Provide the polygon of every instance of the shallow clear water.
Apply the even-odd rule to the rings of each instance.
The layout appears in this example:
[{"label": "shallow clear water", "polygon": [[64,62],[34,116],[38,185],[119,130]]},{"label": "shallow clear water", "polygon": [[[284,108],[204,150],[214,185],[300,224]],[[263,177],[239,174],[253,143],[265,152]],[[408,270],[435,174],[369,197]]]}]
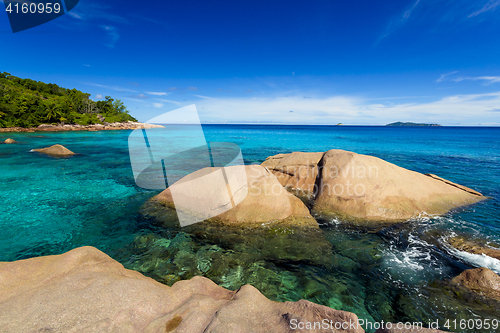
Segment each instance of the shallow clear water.
[{"label": "shallow clear water", "polygon": [[[240,146],[246,163],[261,163],[267,156],[295,151],[322,151],[338,148],[379,157],[403,167],[425,173],[429,172],[480,191],[491,199],[437,218],[424,218],[379,230],[369,230],[352,227],[340,220],[321,220],[321,233],[302,233],[292,229],[228,230],[189,228],[167,228],[138,213],[144,202],[160,191],[140,189],[134,183],[127,146],[129,131],[37,133],[0,133],[1,142],[10,136],[20,144],[0,144],[0,199],[2,203],[0,215],[0,261],[10,261],[43,255],[58,254],[83,245],[95,246],[124,264],[169,285],[181,279],[203,274],[230,290],[247,283],[254,285],[269,298],[280,301],[306,299],[335,308],[355,312],[359,317],[375,321],[428,321],[469,318],[500,318],[498,310],[451,294],[437,282],[459,274],[462,270],[485,263],[476,258],[461,255],[445,247],[443,239],[456,233],[500,243],[500,128],[391,128],[383,127],[207,125],[204,129],[207,141],[236,143]],[[59,143],[79,154],[69,158],[52,158],[29,150]]]}]

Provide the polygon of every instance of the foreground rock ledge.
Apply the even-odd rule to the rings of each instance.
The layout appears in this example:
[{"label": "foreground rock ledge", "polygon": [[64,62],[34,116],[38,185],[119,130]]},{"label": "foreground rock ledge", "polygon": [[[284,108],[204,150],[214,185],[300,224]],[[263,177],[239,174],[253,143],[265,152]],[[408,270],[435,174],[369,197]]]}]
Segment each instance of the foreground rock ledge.
[{"label": "foreground rock ledge", "polygon": [[335,149],[322,153],[301,153],[281,154],[269,157],[261,164],[275,174],[283,186],[302,193],[312,200],[312,209],[315,213],[327,216],[331,215],[350,218],[362,221],[378,221],[393,222],[404,221],[422,215],[441,215],[455,208],[472,204],[485,199],[480,193],[431,174],[426,175],[402,168],[378,158]]},{"label": "foreground rock ledge", "polygon": [[[134,271],[128,270],[105,254],[93,247],[82,247],[60,255],[35,258],[13,262],[0,263],[0,326],[3,332],[182,332],[190,333],[203,332],[291,332],[289,323],[293,320],[304,322],[318,322],[325,319],[335,322],[357,322],[357,316],[352,313],[335,310],[303,300],[283,303],[270,301],[252,286],[246,285],[235,291],[230,291],[216,285],[209,279],[198,277],[176,283],[171,287],[161,284]],[[343,330],[307,330],[307,332],[365,332],[360,328]]]}]

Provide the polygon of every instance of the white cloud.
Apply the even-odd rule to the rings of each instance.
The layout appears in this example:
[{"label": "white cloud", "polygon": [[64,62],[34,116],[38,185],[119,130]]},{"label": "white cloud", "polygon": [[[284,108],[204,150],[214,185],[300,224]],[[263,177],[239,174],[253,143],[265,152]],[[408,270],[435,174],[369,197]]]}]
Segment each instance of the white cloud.
[{"label": "white cloud", "polygon": [[140,99],[127,97],[123,97],[120,99],[132,101],[143,104],[146,102],[144,99]]},{"label": "white cloud", "polygon": [[412,11],[413,11],[420,1],[421,0],[416,0],[416,1],[412,6],[411,8],[406,11],[403,15],[403,20],[405,20],[409,18],[410,16]]},{"label": "white cloud", "polygon": [[103,97],[103,95],[101,94],[97,94],[96,97],[98,99],[102,99]]},{"label": "white cloud", "polygon": [[158,99],[158,100],[163,102],[175,104],[175,105],[179,105],[179,106],[183,104],[183,103],[176,101],[164,99]]},{"label": "white cloud", "polygon": [[476,81],[486,81],[486,84],[488,84],[500,82],[500,76],[488,76],[466,77],[460,77],[450,78],[448,77],[452,75],[458,73],[458,71],[454,71],[449,73],[443,74],[435,81],[437,82],[441,82],[445,81],[450,80],[450,81],[459,82],[467,80]]},{"label": "white cloud", "polygon": [[122,92],[137,92],[137,91],[117,86],[111,86],[103,85],[95,83],[82,83],[84,84],[92,86],[94,86],[111,90]]},{"label": "white cloud", "polygon": [[420,0],[416,0],[411,7],[404,12],[401,16],[397,17],[393,17],[389,23],[385,33],[379,38],[377,42],[379,42],[386,37],[404,25],[409,18],[410,18],[411,14],[418,4],[419,4]]},{"label": "white cloud", "polygon": [[193,96],[205,99],[212,99],[212,97],[205,96],[201,95],[194,95],[193,93]]},{"label": "white cloud", "polygon": [[500,6],[500,0],[490,0],[489,2],[485,4],[482,8],[475,12],[471,13],[468,17],[469,18],[477,16],[488,11],[493,10],[497,7]]},{"label": "white cloud", "polygon": [[66,14],[68,14],[73,17],[80,20],[82,19],[81,15],[80,15],[75,12],[71,11]]},{"label": "white cloud", "polygon": [[441,82],[447,80],[448,77],[454,74],[458,73],[458,71],[454,71],[449,73],[443,74],[435,81],[437,82]]},{"label": "white cloud", "polygon": [[120,36],[116,27],[112,26],[101,26],[101,28],[105,30],[107,33],[109,40],[105,45],[110,48],[114,48],[114,47],[119,39],[120,39]]},{"label": "white cloud", "polygon": [[145,93],[151,95],[160,96],[164,96],[170,94],[166,92],[150,92],[146,91]]},{"label": "white cloud", "polygon": [[478,77],[460,77],[453,80],[453,81],[458,82],[466,80],[479,81],[487,81],[486,83],[488,84],[500,82],[500,76],[482,76]]},{"label": "white cloud", "polygon": [[128,20],[123,17],[113,14],[115,10],[112,6],[89,2],[85,2],[81,1],[78,6],[76,10],[71,10],[68,14],[72,17],[78,20],[77,22],[81,25],[85,21],[101,21],[106,20],[114,23],[123,24],[131,24]]},{"label": "white cloud", "polygon": [[493,111],[500,108],[500,91],[496,93],[460,95],[449,96],[438,100],[424,103],[369,103],[366,99],[346,96],[336,96],[321,98],[316,97],[304,99],[302,95],[289,97],[259,98],[215,98],[196,101],[203,122],[236,122],[274,123],[327,124],[335,124],[341,122],[345,124],[357,124],[364,125],[377,124],[381,125],[396,121],[408,121],[430,123],[438,123],[444,125],[457,125],[500,124]]},{"label": "white cloud", "polygon": [[164,104],[160,103],[153,103],[153,106],[157,108],[160,108],[164,106]]}]

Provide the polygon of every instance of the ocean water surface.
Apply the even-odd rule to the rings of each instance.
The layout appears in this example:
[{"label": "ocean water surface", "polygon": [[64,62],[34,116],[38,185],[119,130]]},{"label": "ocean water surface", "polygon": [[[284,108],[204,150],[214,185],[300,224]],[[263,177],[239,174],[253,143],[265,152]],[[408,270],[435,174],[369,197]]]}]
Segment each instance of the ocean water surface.
[{"label": "ocean water surface", "polygon": [[[85,245],[95,246],[125,265],[168,285],[195,275],[204,275],[223,287],[234,290],[247,283],[254,285],[268,298],[281,301],[305,299],[337,309],[354,312],[361,318],[374,322],[439,321],[441,326],[448,320],[487,318],[500,320],[500,311],[488,304],[479,304],[452,292],[441,283],[468,268],[486,266],[500,273],[500,262],[456,251],[446,245],[446,239],[455,235],[500,244],[500,128],[436,127],[408,128],[339,126],[204,125],[205,138],[211,142],[231,142],[240,146],[246,164],[260,163],[271,155],[296,151],[317,152],[336,148],[372,155],[415,171],[434,174],[477,190],[491,198],[478,204],[457,210],[440,217],[415,219],[405,223],[377,229],[354,227],[341,220],[318,219],[322,232],[301,234],[291,229],[231,229],[167,228],[141,213],[142,204],[161,191],[136,187],[131,169],[128,147],[128,131],[0,133],[0,141],[13,137],[19,144],[0,144],[0,262],[61,253]],[[29,150],[60,143],[78,154],[69,158],[52,158]],[[458,332],[473,332],[453,327],[447,330]],[[495,332],[476,328],[475,332]]]}]

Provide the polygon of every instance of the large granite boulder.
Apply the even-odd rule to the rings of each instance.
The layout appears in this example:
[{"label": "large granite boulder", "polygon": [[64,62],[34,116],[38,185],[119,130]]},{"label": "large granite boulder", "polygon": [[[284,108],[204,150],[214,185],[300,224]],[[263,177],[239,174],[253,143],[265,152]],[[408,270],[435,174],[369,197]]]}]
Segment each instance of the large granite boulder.
[{"label": "large granite boulder", "polygon": [[58,157],[65,157],[75,155],[75,153],[71,151],[62,145],[57,144],[50,147],[43,148],[39,149],[33,149],[33,151],[39,152],[45,154]]},{"label": "large granite boulder", "polygon": [[494,272],[487,268],[482,267],[480,268],[466,270],[451,280],[451,284],[475,293],[483,297],[491,299],[500,300],[500,276]]},{"label": "large granite boulder", "polygon": [[[428,215],[443,214],[455,208],[475,203],[486,198],[473,190],[438,177],[434,175],[426,175],[402,168],[378,158],[335,149],[324,153],[319,153],[278,155],[269,158],[262,164],[269,167],[271,172],[277,174],[283,186],[287,186],[291,182],[296,184],[300,190],[306,187],[310,194],[314,197],[313,212],[320,215],[344,217],[359,221],[381,221],[390,222],[403,221],[424,214]],[[311,175],[317,174],[312,187],[313,177],[301,177],[300,167],[305,175],[310,170],[316,170]],[[283,170],[293,170],[289,174],[289,178],[282,176]],[[318,160],[319,154],[323,156]]]},{"label": "large granite boulder", "polygon": [[190,333],[205,332],[290,332],[293,325],[305,325],[325,320],[347,324],[345,329],[311,329],[306,332],[364,332],[361,327],[349,328],[349,322],[357,323],[357,315],[347,312],[339,311],[303,300],[283,303],[270,301],[252,286],[246,285],[235,291],[230,291],[216,285],[208,279],[199,277],[177,282],[171,287],[161,284],[134,271],[128,270],[105,254],[92,247],[82,247],[60,255],[35,258],[13,262],[0,262],[0,326],[3,332],[93,332],[186,332]]},{"label": "large granite boulder", "polygon": [[[182,214],[186,215],[207,214],[205,218],[200,219],[231,225],[259,225],[263,223],[278,222],[283,224],[317,226],[315,219],[311,216],[309,211],[302,201],[284,189],[276,177],[261,165],[249,165],[247,166],[232,166],[224,168],[228,182],[228,188],[223,182],[221,187],[217,181],[224,178],[215,177],[211,178],[215,171],[220,172],[222,169],[206,168],[197,171],[181,179],[159,194],[151,199],[151,203],[164,206],[170,209],[177,209],[177,214],[183,209]],[[195,207],[191,206],[191,212],[184,208],[180,208],[180,204],[185,207],[190,203],[195,203]],[[210,216],[209,212],[221,212],[215,216]]]},{"label": "large granite boulder", "polygon": [[9,144],[18,143],[13,139],[9,138],[5,140],[4,143]]}]

